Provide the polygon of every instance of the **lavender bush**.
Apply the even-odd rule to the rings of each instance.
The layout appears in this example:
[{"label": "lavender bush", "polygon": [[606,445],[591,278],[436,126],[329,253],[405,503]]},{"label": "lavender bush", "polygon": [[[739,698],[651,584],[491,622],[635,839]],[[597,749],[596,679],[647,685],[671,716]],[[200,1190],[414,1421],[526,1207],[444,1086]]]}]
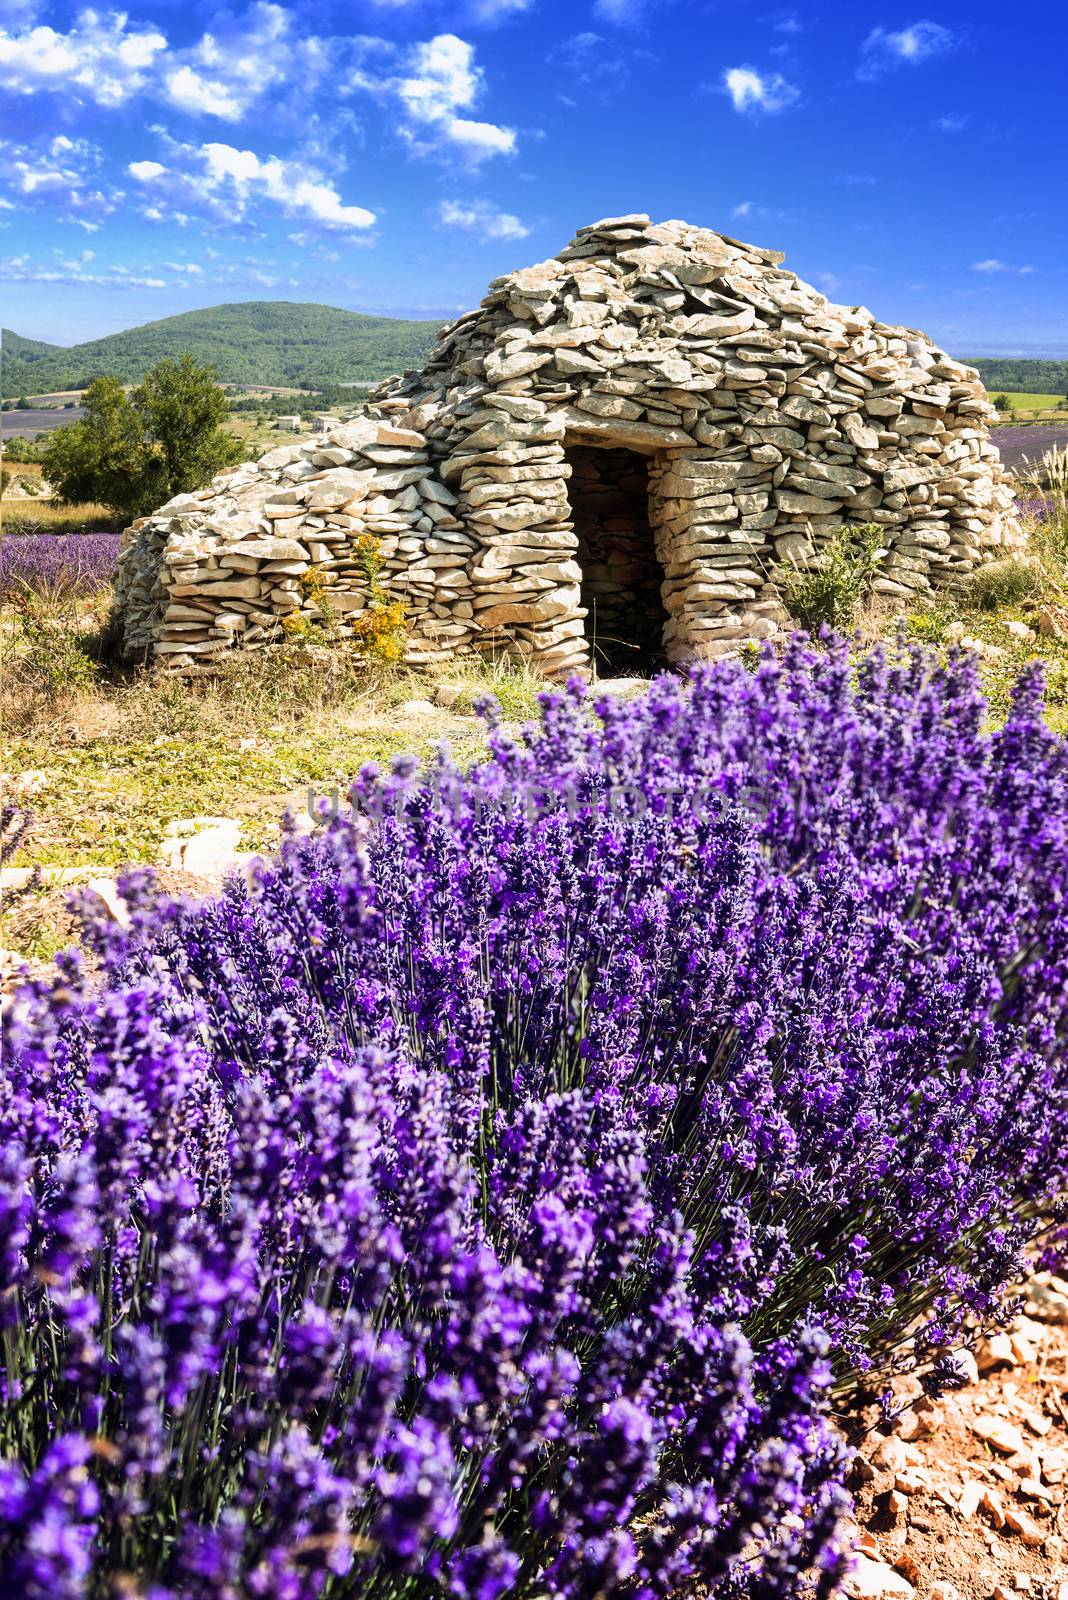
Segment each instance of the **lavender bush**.
[{"label": "lavender bush", "polygon": [[65,534],[9,534],[0,540],[0,596],[9,600],[26,587],[36,592],[89,594],[108,587],[112,580],[118,555],[119,535],[103,533]]},{"label": "lavender bush", "polygon": [[1049,521],[1056,513],[1056,506],[1052,498],[1040,493],[1036,493],[1025,499],[1019,497],[1015,503],[1016,510],[1018,514],[1042,523]]},{"label": "lavender bush", "polygon": [[0,1483],[0,1572],[25,1593],[100,1594],[127,1573],[151,1596],[670,1595],[702,1584],[710,1594],[768,1597],[830,1591],[839,1578],[840,1463],[823,1421],[828,1386],[907,1358],[932,1388],[955,1379],[949,1348],[969,1315],[987,1319],[1055,1210],[1068,1166],[1066,1023],[1068,800],[1064,746],[1044,728],[1038,680],[1024,677],[1007,724],[991,734],[969,663],[934,668],[921,652],[854,665],[844,644],[823,654],[796,643],[785,658],[656,681],[643,701],[590,713],[581,687],[545,697],[541,723],[518,742],[498,729],[479,768],[362,775],[358,816],[290,840],[254,884],[197,909],[158,903],[142,877],[127,884],[137,909],[130,932],[97,935],[104,980],[89,988],[71,960],[58,987],[28,989],[13,1008],[2,1092],[5,1438]]}]

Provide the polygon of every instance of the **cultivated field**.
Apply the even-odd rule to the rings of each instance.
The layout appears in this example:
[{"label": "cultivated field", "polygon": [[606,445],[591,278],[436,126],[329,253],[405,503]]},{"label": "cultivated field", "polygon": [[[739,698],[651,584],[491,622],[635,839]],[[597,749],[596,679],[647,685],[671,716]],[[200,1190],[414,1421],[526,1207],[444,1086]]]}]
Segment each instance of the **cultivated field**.
[{"label": "cultivated field", "polygon": [[1068,447],[1068,420],[1062,423],[1050,424],[1023,423],[1012,427],[991,429],[991,439],[998,447],[1004,465],[1012,472],[1025,475],[1035,467],[1049,451]]},{"label": "cultivated field", "polygon": [[13,438],[34,439],[41,437],[59,427],[81,420],[84,414],[80,406],[69,409],[61,407],[42,407],[19,409],[0,412],[0,438],[5,440]]},{"label": "cultivated field", "polygon": [[1044,414],[1048,412],[1056,413],[1058,409],[1062,411],[1066,410],[1064,397],[1047,394],[1023,393],[1011,391],[1002,391],[1009,400],[1012,412]]}]

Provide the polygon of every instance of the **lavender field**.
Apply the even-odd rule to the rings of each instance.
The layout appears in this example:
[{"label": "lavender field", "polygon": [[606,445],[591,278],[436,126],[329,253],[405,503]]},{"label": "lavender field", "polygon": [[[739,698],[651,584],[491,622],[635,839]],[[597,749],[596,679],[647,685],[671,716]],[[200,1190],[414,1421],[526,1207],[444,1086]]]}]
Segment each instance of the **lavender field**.
[{"label": "lavender field", "polygon": [[1038,677],[1024,674],[1005,725],[991,733],[973,662],[913,649],[856,662],[845,643],[816,651],[799,640],[784,655],[656,681],[640,701],[592,705],[581,685],[543,695],[539,722],[518,740],[488,704],[489,750],[474,768],[407,761],[362,775],[352,814],[288,844],[254,879],[200,905],[167,904],[142,873],[124,882],[133,925],[97,928],[92,982],[75,957],[9,1007],[0,1112],[5,1404],[0,1529],[7,1593],[104,1596],[113,1572],[138,1571],[150,1596],[521,1596],[827,1596],[844,1575],[845,1458],[828,1410],[908,1369],[932,1395],[965,1381],[956,1348],[992,1319],[1027,1261],[1056,1244],[1056,1197],[1068,1176],[1068,791],[1065,744],[1045,724]]},{"label": "lavender field", "polygon": [[8,600],[23,587],[42,592],[57,590],[88,594],[109,588],[113,579],[121,536],[109,533],[31,534],[15,533],[0,538],[0,596]]},{"label": "lavender field", "polygon": [[998,448],[1006,468],[1013,473],[1026,474],[1036,466],[1048,452],[1068,448],[1068,424],[1034,424],[991,430],[991,438]]}]

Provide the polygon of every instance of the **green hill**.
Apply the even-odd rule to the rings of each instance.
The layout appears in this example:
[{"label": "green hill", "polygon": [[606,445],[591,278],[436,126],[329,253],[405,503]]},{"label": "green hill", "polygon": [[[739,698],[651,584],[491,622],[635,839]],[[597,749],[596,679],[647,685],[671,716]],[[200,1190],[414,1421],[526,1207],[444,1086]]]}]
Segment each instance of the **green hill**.
[{"label": "green hill", "polygon": [[1,332],[0,385],[4,398],[83,388],[95,377],[108,373],[134,383],[160,358],[190,352],[199,360],[213,364],[220,382],[315,387],[321,383],[376,381],[424,361],[440,323],[364,315],[323,305],[280,302],[246,302],[191,311],[68,348],[26,339],[7,329]]},{"label": "green hill", "polygon": [[[440,323],[366,315],[317,304],[281,302],[244,302],[191,311],[68,348],[25,338],[6,328],[0,334],[0,393],[5,398],[84,388],[94,377],[111,373],[129,382],[139,381],[145,370],[161,358],[190,352],[199,360],[212,363],[222,383],[312,387],[352,382],[375,382],[425,360]],[[989,392],[1016,391],[1063,397],[1068,391],[1068,361],[1006,357],[972,359]]]},{"label": "green hill", "polygon": [[1063,397],[1068,393],[1068,361],[1007,357],[1003,358],[963,358],[978,370],[989,393],[1016,392]]}]

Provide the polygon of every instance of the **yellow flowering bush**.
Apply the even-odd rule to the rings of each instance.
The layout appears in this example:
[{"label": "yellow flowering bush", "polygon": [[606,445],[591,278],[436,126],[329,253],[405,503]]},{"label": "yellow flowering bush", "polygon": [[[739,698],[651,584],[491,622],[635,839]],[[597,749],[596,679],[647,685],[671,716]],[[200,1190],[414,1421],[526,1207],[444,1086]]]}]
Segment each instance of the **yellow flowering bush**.
[{"label": "yellow flowering bush", "polygon": [[366,609],[352,618],[354,649],[372,659],[394,664],[402,659],[405,646],[405,609],[402,602],[393,598],[378,579],[383,563],[379,540],[372,534],[362,534],[356,544],[356,557],[368,586],[368,603]]}]

